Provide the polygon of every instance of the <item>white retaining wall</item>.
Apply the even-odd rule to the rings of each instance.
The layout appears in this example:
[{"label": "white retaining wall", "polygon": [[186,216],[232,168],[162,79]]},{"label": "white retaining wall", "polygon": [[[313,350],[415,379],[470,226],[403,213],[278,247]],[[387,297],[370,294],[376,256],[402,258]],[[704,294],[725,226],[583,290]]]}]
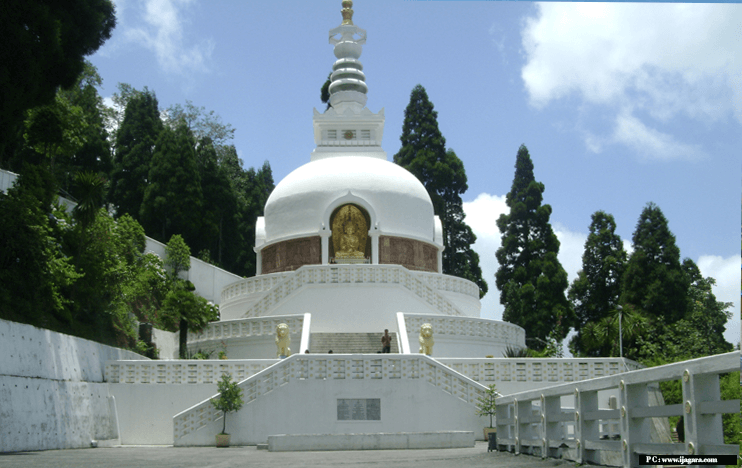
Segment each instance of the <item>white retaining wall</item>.
[{"label": "white retaining wall", "polygon": [[104,379],[104,365],[107,360],[147,359],[137,354],[79,338],[0,319],[0,390],[0,452],[90,447],[91,440],[117,440],[118,432],[114,399],[109,397],[108,386]]},{"label": "white retaining wall", "polygon": [[442,431],[436,432],[371,433],[345,434],[272,435],[268,437],[268,450],[272,452],[296,451],[364,450],[419,449],[454,448],[462,448],[473,447],[475,443],[474,433],[470,431]]},{"label": "white retaining wall", "polygon": [[[189,271],[180,275],[185,279],[191,280],[196,289],[196,293],[202,297],[216,304],[220,304],[221,300],[221,292],[224,287],[243,278],[241,277],[191,256],[190,259],[191,267]],[[165,244],[147,237],[145,251],[154,253],[164,260],[166,258],[165,251]]]}]

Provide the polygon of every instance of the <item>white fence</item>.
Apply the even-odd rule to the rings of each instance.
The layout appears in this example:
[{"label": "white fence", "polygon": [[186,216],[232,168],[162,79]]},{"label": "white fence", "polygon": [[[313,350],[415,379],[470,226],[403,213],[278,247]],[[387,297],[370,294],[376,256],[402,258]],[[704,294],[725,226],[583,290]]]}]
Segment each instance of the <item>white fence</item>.
[{"label": "white fence", "polygon": [[229,308],[232,302],[236,302],[250,294],[266,291],[247,309],[245,317],[257,317],[266,315],[300,288],[311,285],[354,284],[388,284],[401,285],[442,314],[454,316],[466,316],[455,304],[438,292],[437,287],[449,287],[453,292],[466,293],[465,280],[436,280],[430,275],[420,275],[397,265],[304,265],[292,273],[270,276],[263,281],[256,279],[244,280],[227,287],[222,295],[224,300],[220,307]]},{"label": "white fence", "polygon": [[254,359],[250,360],[189,360],[157,361],[108,361],[105,366],[106,382],[113,384],[181,384],[185,385],[206,384],[216,384],[224,373],[230,373],[235,380],[239,381],[247,378],[278,362],[278,359],[265,359],[259,360]]},{"label": "white fence", "polygon": [[531,385],[537,383],[544,383],[551,385],[566,382],[574,382],[618,374],[623,372],[645,368],[640,364],[629,359],[613,358],[574,358],[568,359],[554,358],[439,358],[437,360],[469,378],[485,385],[496,383],[501,393],[506,393],[502,387],[511,384]]},{"label": "white fence", "polygon": [[279,324],[284,323],[288,325],[291,334],[301,334],[304,324],[305,314],[299,315],[272,316],[212,322],[199,333],[188,333],[188,341],[189,347],[196,346],[203,343],[230,339],[235,338],[241,338],[275,336],[276,332],[276,328]]},{"label": "white fence", "polygon": [[[654,455],[738,455],[738,445],[724,445],[721,414],[740,412],[739,400],[720,401],[719,374],[739,371],[739,351],[668,365],[514,394],[499,398],[497,402],[497,437],[498,449],[539,455],[544,458],[561,456],[572,459],[578,463],[601,463],[603,452],[619,453],[623,467],[639,466],[639,454]],[[685,443],[650,443],[650,419],[684,415]],[[649,392],[659,381],[680,380],[682,385],[683,404],[659,406],[649,406]],[[607,390],[618,391],[617,409],[598,409],[598,392]],[[618,424],[620,440],[602,440],[600,428]],[[561,401],[565,397],[574,397],[574,408],[563,408]]]}]

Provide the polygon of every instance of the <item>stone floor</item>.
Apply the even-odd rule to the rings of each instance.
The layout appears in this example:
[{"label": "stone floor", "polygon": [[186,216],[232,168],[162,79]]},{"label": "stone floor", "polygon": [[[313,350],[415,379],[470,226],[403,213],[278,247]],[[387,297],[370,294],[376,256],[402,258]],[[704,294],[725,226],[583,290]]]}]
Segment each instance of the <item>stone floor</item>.
[{"label": "stone floor", "polygon": [[525,455],[515,456],[509,453],[487,452],[487,443],[478,441],[474,448],[427,450],[403,450],[324,452],[270,452],[253,447],[236,447],[221,449],[210,447],[187,448],[130,446],[126,447],[7,453],[0,453],[0,468],[15,468],[52,467],[58,468],[97,467],[113,468],[134,467],[140,468],[193,467],[217,467],[221,468],[249,466],[253,468],[284,466],[294,468],[310,467],[327,468],[351,466],[355,467],[464,468],[492,467],[535,468],[559,466],[574,466],[574,462],[558,460],[545,460]]}]

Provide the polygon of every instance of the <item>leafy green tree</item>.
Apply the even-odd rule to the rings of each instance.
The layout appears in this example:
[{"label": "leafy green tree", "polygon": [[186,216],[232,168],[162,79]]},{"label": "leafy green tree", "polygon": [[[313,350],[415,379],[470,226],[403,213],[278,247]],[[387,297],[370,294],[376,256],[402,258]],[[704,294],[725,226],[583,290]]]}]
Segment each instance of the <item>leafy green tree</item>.
[{"label": "leafy green tree", "polygon": [[183,123],[190,130],[196,140],[200,141],[206,138],[210,139],[214,146],[218,147],[225,144],[234,137],[235,129],[228,123],[223,123],[220,116],[213,111],[208,111],[203,107],[196,107],[191,101],[187,100],[185,105],[176,104],[168,108],[166,112],[167,118],[167,123],[174,131]]},{"label": "leafy green tree", "polygon": [[154,238],[163,242],[174,234],[182,234],[189,246],[198,251],[203,248],[199,234],[202,223],[203,195],[201,187],[201,179],[198,169],[195,151],[195,143],[189,130],[183,125],[176,130],[164,128],[157,141],[155,152],[151,162],[147,185],[139,213],[141,222],[147,232]]},{"label": "leafy green tree", "polygon": [[622,304],[635,307],[648,317],[656,320],[660,324],[673,324],[685,316],[688,308],[688,294],[689,278],[683,270],[680,261],[680,252],[675,242],[675,237],[669,229],[667,220],[658,206],[650,202],[642,211],[632,238],[634,250],[627,263],[623,279],[623,288],[620,300]]},{"label": "leafy green tree", "polygon": [[405,119],[403,125],[403,132],[400,138],[402,145],[399,152],[394,155],[394,162],[412,173],[422,182],[431,198],[435,214],[440,217],[444,233],[443,273],[459,276],[475,282],[480,288],[480,298],[488,291],[487,282],[482,278],[478,255],[470,247],[477,240],[469,226],[465,222],[461,196],[468,188],[466,175],[463,164],[452,149],[446,150],[445,146],[446,142],[438,127],[437,114],[422,85],[417,85],[412,91],[409,104],[405,110]]},{"label": "leafy green tree", "polygon": [[568,284],[567,274],[557,258],[560,244],[549,222],[552,207],[542,204],[544,185],[534,180],[533,163],[525,145],[521,145],[517,155],[513,185],[506,197],[506,202],[510,210],[509,214],[502,214],[496,222],[502,235],[502,246],[495,252],[500,267],[496,273],[496,284],[500,292],[500,302],[505,307],[503,319],[524,328],[528,337],[532,340],[531,348],[539,351],[545,348],[549,334],[553,330],[552,336],[561,341],[574,321],[574,313],[565,295]]},{"label": "leafy green tree", "polygon": [[[582,269],[570,287],[568,296],[575,310],[577,334],[570,343],[571,352],[575,355],[590,357],[608,356],[613,342],[607,342],[599,347],[589,347],[584,339],[583,329],[587,324],[600,321],[608,317],[618,307],[621,290],[621,281],[627,257],[621,238],[615,233],[616,225],[613,216],[602,211],[598,211],[593,214],[582,260]],[[614,322],[610,320],[598,328],[605,331],[607,325]]]},{"label": "leafy green tree", "polygon": [[67,88],[74,85],[85,65],[83,58],[95,52],[110,36],[116,22],[114,6],[110,0],[76,0],[65,2],[53,2],[38,0],[6,0],[0,3],[0,28],[3,32],[3,45],[0,49],[0,164],[4,158],[6,144],[17,137],[26,110],[49,103],[53,100],[58,87]]},{"label": "leafy green tree", "polygon": [[7,195],[0,193],[0,289],[0,317],[10,320],[68,333],[73,320],[70,301],[65,291],[81,277],[75,269],[69,257],[62,250],[62,240],[69,225],[64,218],[64,212],[53,207],[55,183],[49,171],[43,166],[27,167]]},{"label": "leafy green tree", "polygon": [[155,145],[164,125],[160,119],[157,99],[154,93],[145,88],[142,92],[133,93],[128,100],[123,120],[116,134],[116,139],[114,161],[114,169],[111,176],[111,187],[108,200],[116,207],[117,215],[129,214],[138,218],[148,182],[151,162],[155,151]]},{"label": "leafy green tree", "polygon": [[703,277],[696,264],[690,259],[685,258],[682,267],[689,284],[687,300],[688,306],[686,316],[670,326],[661,340],[661,348],[665,356],[672,359],[692,359],[709,355],[725,353],[733,350],[733,346],[725,340],[724,335],[726,321],[731,318],[730,310],[734,303],[718,302],[712,291],[712,287],[717,282],[711,277]]},{"label": "leafy green tree", "polygon": [[178,279],[179,272],[190,270],[190,250],[180,235],[174,235],[167,244],[165,264],[171,268],[171,272],[174,283],[164,300],[160,320],[168,329],[179,329],[179,356],[185,359],[187,351],[187,334],[189,330],[198,331],[202,329],[211,321],[218,320],[218,307],[194,293],[194,288],[191,282]]}]

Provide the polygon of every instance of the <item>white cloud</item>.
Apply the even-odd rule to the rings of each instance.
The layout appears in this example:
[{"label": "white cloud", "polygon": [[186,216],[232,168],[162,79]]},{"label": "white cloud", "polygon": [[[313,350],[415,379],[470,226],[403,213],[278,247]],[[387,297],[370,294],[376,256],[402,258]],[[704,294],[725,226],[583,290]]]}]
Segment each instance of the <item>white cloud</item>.
[{"label": "white cloud", "polygon": [[[180,74],[190,72],[208,72],[208,63],[214,48],[214,41],[207,39],[195,44],[187,44],[184,33],[184,11],[194,0],[145,0],[135,6],[141,10],[141,19],[136,26],[125,24],[124,29],[125,38],[139,44],[153,52],[157,59],[159,65],[165,72]],[[127,11],[134,5],[127,4]]]},{"label": "white cloud", "polygon": [[639,154],[648,159],[666,160],[677,159],[685,159],[692,160],[704,157],[704,153],[699,145],[690,145],[679,142],[670,135],[648,127],[636,117],[627,112],[623,112],[617,116],[612,140],[627,145]]},{"label": "white cloud", "polygon": [[[628,104],[659,122],[683,116],[708,124],[734,116],[742,124],[742,87],[738,86],[742,75],[742,37],[739,33],[739,26],[742,22],[742,6],[729,4],[569,3],[546,2],[538,4],[538,16],[526,20],[521,34],[526,61],[521,74],[532,104],[540,108],[559,98],[576,95],[588,104],[616,112],[614,143],[636,144],[625,135],[627,126],[637,128],[645,140],[659,148],[658,158],[697,156],[698,148],[675,141],[671,136],[652,129],[653,125],[640,122],[636,116],[623,114]],[[600,139],[588,133],[585,137],[588,149],[596,153],[601,149]]]}]

